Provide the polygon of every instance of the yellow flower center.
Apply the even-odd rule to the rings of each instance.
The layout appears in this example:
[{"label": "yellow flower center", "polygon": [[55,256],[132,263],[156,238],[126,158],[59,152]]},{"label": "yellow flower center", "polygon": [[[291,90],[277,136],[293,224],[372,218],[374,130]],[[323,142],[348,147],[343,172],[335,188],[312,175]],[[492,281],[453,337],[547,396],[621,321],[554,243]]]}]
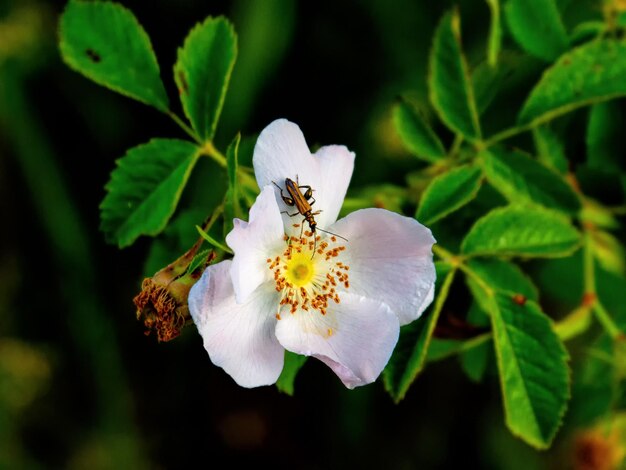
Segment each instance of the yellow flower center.
[{"label": "yellow flower center", "polygon": [[276,316],[279,320],[284,305],[293,314],[300,310],[316,310],[325,316],[329,301],[340,303],[340,297],[337,289],[340,285],[344,291],[350,287],[348,272],[350,267],[341,261],[341,253],[345,250],[345,246],[337,244],[337,237],[332,236],[327,240],[321,241],[321,236],[314,240],[312,232],[306,232],[304,237],[284,237],[288,243],[282,255],[267,259],[268,267],[273,273],[276,291],[281,292],[281,298]]},{"label": "yellow flower center", "polygon": [[285,264],[285,277],[288,282],[297,287],[302,287],[307,285],[313,277],[315,272],[315,264],[309,253],[296,252],[292,254],[291,259],[288,259]]}]

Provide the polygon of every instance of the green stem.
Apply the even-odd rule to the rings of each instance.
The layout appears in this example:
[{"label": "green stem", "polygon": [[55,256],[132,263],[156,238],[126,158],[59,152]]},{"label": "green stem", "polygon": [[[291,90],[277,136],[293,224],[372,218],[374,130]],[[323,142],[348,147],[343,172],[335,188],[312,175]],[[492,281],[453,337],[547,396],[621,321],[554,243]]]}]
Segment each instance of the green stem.
[{"label": "green stem", "polygon": [[593,243],[589,230],[585,230],[583,236],[583,260],[584,294],[594,296],[596,295],[595,274],[593,252]]},{"label": "green stem", "polygon": [[[555,331],[561,340],[567,341],[583,333],[588,326],[585,322],[589,314],[589,308],[582,310],[578,309],[554,324]],[[457,268],[476,281],[488,296],[492,296],[494,292],[487,282],[468,266],[465,262],[467,258],[461,255],[454,254],[439,245],[435,245],[432,252],[445,262],[450,263],[455,269]],[[456,354],[470,350],[493,338],[490,332],[459,343],[457,346],[431,360],[432,362],[449,357]],[[596,315],[614,339],[621,336],[621,332],[599,302],[596,300],[593,307],[599,310]],[[593,285],[589,277],[588,271],[593,268],[593,257],[590,261],[585,257],[585,273],[586,285]]]},{"label": "green stem", "polygon": [[617,340],[624,337],[623,333],[599,300],[597,294],[595,280],[595,264],[593,254],[593,242],[590,229],[584,230],[583,272],[584,278],[584,292],[583,305],[590,305],[595,316],[598,321],[613,340]]},{"label": "green stem", "polygon": [[458,152],[464,140],[462,135],[458,134],[455,137],[453,142],[448,152],[448,156],[450,157],[454,157]]},{"label": "green stem", "polygon": [[167,114],[178,126],[194,140],[197,144],[202,145],[203,143],[202,141],[195,131],[191,128],[179,117],[173,111],[168,111]]},{"label": "green stem", "polygon": [[[219,165],[225,169],[227,166],[227,159],[214,145],[212,141],[207,141],[202,146],[201,154],[205,155],[211,158]],[[258,193],[259,189],[255,179],[250,173],[250,172],[243,169],[245,167],[238,166],[237,171],[237,176],[241,184]]]},{"label": "green stem", "polygon": [[513,127],[500,132],[492,136],[488,139],[483,142],[483,148],[487,148],[501,141],[512,137],[527,131],[532,128],[531,124],[519,127]]},{"label": "green stem", "polygon": [[591,308],[593,312],[600,323],[609,335],[613,341],[624,339],[624,335],[601,303],[597,299]]},{"label": "green stem", "polygon": [[485,281],[466,264],[464,262],[467,258],[462,255],[456,255],[448,251],[439,245],[435,245],[433,248],[433,253],[440,257],[444,261],[448,262],[454,267],[459,269],[469,276],[476,280],[476,281],[489,295],[494,291]]}]

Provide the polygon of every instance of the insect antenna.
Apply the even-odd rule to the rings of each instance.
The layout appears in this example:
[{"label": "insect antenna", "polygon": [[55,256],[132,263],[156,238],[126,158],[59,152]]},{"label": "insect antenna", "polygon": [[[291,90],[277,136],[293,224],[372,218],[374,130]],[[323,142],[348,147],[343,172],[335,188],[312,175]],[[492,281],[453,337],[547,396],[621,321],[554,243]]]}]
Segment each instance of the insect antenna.
[{"label": "insect antenna", "polygon": [[344,240],[347,242],[349,241],[348,239],[342,236],[332,232],[327,231],[318,227],[315,229],[325,233],[335,236]]}]

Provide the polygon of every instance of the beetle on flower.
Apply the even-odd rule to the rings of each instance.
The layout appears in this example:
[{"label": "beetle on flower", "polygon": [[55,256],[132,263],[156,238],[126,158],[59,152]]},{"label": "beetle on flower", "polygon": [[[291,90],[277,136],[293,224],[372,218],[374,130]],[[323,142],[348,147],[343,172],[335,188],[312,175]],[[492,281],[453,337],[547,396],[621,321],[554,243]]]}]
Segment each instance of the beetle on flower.
[{"label": "beetle on flower", "polygon": [[[189,293],[189,309],[213,363],[221,367],[241,386],[252,387],[274,384],[282,371],[285,350],[317,358],[329,366],[349,389],[375,381],[388,361],[398,339],[400,326],[416,320],[433,300],[435,275],[431,249],[435,241],[428,229],[413,219],[382,209],[362,209],[336,221],[354,168],[354,154],[343,146],[324,146],[312,155],[298,126],[280,118],[267,126],[260,135],[254,150],[253,165],[261,193],[251,208],[248,223],[237,219],[225,240],[234,252],[234,258],[208,267]],[[315,190],[317,225],[344,238],[321,232],[302,231],[299,218],[290,216],[275,182],[284,182],[286,178],[298,179]]]}]

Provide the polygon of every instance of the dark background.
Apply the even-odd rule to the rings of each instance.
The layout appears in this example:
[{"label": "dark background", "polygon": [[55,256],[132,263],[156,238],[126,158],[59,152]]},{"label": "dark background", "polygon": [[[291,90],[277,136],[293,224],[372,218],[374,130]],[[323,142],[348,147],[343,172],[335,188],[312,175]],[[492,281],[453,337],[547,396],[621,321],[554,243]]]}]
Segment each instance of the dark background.
[{"label": "dark background", "polygon": [[[92,83],[63,64],[56,46],[56,26],[65,2],[49,0],[0,0],[0,209],[0,465],[9,468],[183,468],[246,464],[285,468],[535,468],[558,463],[567,442],[558,441],[554,452],[537,454],[506,431],[497,379],[492,373],[482,386],[468,381],[454,359],[427,367],[401,404],[395,406],[379,383],[352,391],[345,390],[333,373],[320,363],[310,359],[297,379],[295,397],[285,396],[272,387],[249,390],[238,387],[227,374],[212,365],[193,326],[172,343],[160,344],[136,321],[132,299],[140,286],[152,240],[145,237],[124,251],[106,244],[99,230],[99,204],[115,160],[129,148],[157,136],[184,138],[183,132],[161,113]],[[237,131],[252,137],[273,120],[282,116],[299,124],[311,145],[343,143],[358,154],[352,189],[384,181],[403,185],[406,173],[421,165],[404,153],[391,127],[390,107],[400,94],[426,103],[426,66],[434,26],[451,3],[392,0],[294,2],[285,0],[217,2],[213,1],[123,1],[150,35],[174,109],[180,111],[171,74],[177,51],[189,28],[209,15],[228,15],[239,34],[239,55],[216,139],[222,151]],[[473,63],[483,54],[489,12],[483,1],[461,1],[464,47]],[[221,169],[203,162],[180,204],[199,198],[226,177]],[[462,300],[452,300],[446,309],[465,308]],[[448,144],[451,136],[438,129]]]}]

